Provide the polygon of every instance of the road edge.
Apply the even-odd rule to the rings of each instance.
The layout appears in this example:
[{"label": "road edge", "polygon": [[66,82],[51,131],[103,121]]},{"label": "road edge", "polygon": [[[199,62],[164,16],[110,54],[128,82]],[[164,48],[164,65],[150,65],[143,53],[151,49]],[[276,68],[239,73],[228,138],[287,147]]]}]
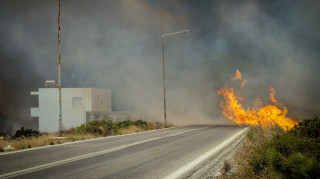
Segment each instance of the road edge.
[{"label": "road edge", "polygon": [[214,155],[218,155],[221,151],[229,145],[231,144],[242,136],[246,134],[249,128],[244,128],[246,129],[243,129],[232,136],[225,141],[218,145],[189,163],[183,167],[177,170],[169,175],[165,177],[165,179],[180,178],[187,178],[191,176],[198,168],[197,166],[201,166],[202,162],[203,163],[214,156]]}]

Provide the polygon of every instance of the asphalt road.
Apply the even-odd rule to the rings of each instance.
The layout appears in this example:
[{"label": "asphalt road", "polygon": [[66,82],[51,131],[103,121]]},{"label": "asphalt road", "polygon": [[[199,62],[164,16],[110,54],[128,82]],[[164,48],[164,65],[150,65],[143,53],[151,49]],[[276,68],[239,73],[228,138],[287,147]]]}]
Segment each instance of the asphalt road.
[{"label": "asphalt road", "polygon": [[93,178],[163,178],[167,177],[172,178],[173,174],[182,173],[186,170],[186,166],[192,167],[192,163],[196,161],[209,151],[216,148],[234,136],[241,133],[243,129],[237,126],[221,126],[191,126],[152,131],[127,135],[109,137],[79,142],[56,145],[38,149],[2,154],[0,154],[0,178]]}]

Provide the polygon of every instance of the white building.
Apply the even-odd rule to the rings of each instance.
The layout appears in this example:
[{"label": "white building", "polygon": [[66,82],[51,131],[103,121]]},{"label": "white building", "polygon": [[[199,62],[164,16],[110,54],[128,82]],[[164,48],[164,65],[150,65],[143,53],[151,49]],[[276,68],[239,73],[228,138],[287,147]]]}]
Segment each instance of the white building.
[{"label": "white building", "polygon": [[[96,112],[107,113],[111,112],[111,90],[100,89],[94,88],[61,88],[62,117],[62,125],[63,129],[68,129],[73,127],[77,127],[87,122],[86,115],[87,117],[87,112]],[[39,91],[32,91],[30,95],[34,95],[38,96],[38,103],[39,107],[35,107],[31,108],[31,117],[39,117],[39,131],[44,132],[57,132],[59,128],[59,124],[58,97],[58,88],[39,88]]]}]

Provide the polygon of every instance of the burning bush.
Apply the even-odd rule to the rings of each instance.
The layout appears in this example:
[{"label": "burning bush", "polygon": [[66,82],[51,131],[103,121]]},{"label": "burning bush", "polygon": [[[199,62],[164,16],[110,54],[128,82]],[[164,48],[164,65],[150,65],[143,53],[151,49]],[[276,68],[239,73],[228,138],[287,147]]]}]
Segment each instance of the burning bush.
[{"label": "burning bush", "polygon": [[[244,124],[242,123],[248,124],[252,126],[257,126],[261,125],[263,127],[270,127],[278,125],[285,130],[289,130],[299,123],[295,120],[286,117],[287,112],[287,108],[279,102],[274,98],[275,92],[274,88],[270,87],[270,98],[274,105],[267,105],[263,107],[259,108],[254,108],[250,107],[246,111],[238,101],[243,99],[242,97],[234,94],[234,89],[226,87],[222,88],[218,91],[218,95],[223,96],[225,100],[220,103],[220,106],[223,110],[223,114],[233,121],[239,124]],[[236,76],[232,78],[233,80],[238,79],[242,81],[242,87],[247,81],[242,79],[241,74],[237,69]],[[257,100],[260,101],[262,100]]]}]

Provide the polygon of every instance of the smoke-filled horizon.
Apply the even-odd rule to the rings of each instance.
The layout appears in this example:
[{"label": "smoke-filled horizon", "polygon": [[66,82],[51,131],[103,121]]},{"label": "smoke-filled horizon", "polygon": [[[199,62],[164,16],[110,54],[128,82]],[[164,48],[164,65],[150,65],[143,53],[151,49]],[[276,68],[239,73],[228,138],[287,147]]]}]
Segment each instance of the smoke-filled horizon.
[{"label": "smoke-filled horizon", "polygon": [[[144,0],[127,0],[89,1],[61,0],[61,43],[62,87],[72,87],[74,73],[76,87],[87,87],[111,89],[113,98],[112,105],[114,110],[137,110],[146,111],[154,120],[163,121],[162,63],[161,34],[190,29],[190,33],[171,36],[165,39],[166,86],[169,122],[181,124],[222,123],[229,123],[219,106],[221,99],[216,92],[225,85],[234,86],[236,90],[245,100],[243,104],[249,106],[257,98],[261,98],[264,102],[268,102],[269,86],[275,87],[275,98],[289,109],[288,117],[299,119],[320,115],[320,80],[317,74],[320,64],[320,36],[318,32],[320,28],[320,2],[314,1],[228,1],[166,0],[162,1]],[[0,56],[1,62],[0,69],[0,133],[11,133],[22,126],[33,127],[34,123],[30,116],[30,108],[33,104],[34,96],[30,96],[30,92],[44,86],[44,80],[57,80],[57,2],[49,0],[30,0],[26,1],[0,1]],[[235,73],[237,68],[248,82],[242,89],[240,82],[230,80]],[[179,119],[177,110],[184,113],[183,117]]]}]

